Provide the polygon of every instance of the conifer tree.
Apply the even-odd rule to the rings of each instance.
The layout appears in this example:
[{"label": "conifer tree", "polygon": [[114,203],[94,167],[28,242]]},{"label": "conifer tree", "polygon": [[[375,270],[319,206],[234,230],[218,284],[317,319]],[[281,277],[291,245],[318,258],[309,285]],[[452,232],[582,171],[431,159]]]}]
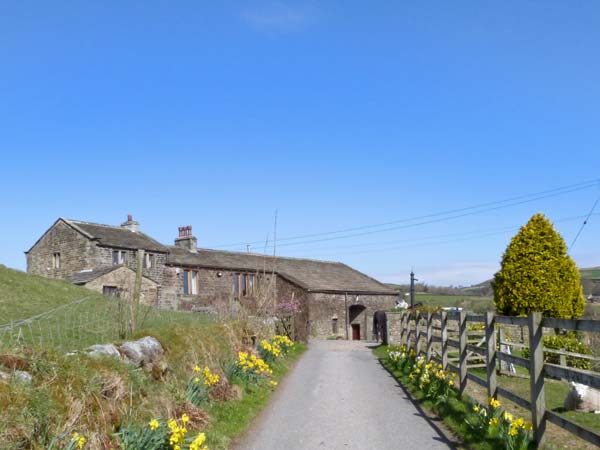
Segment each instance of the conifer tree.
[{"label": "conifer tree", "polygon": [[568,318],[579,318],[583,313],[585,305],[579,271],[575,263],[567,253],[566,243],[547,218],[542,214],[536,214],[529,221],[512,239],[503,256],[500,271],[496,273],[492,284],[496,309],[499,314],[515,316],[524,316],[533,311],[540,311],[545,317]]}]

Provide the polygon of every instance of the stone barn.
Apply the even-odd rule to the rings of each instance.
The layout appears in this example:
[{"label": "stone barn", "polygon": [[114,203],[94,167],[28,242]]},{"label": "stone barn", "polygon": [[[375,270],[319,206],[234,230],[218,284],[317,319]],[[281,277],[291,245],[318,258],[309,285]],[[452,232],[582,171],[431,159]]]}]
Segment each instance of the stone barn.
[{"label": "stone barn", "polygon": [[294,305],[293,322],[297,339],[337,336],[345,339],[368,340],[372,339],[372,316],[377,309],[390,310],[395,304],[397,293],[378,281],[342,263],[310,259],[281,257],[198,248],[191,226],[180,227],[173,245],[163,245],[141,231],[138,223],[129,215],[128,220],[119,226],[114,226],[59,218],[26,253],[28,272],[52,278],[61,278],[110,295],[131,298],[138,264],[138,258],[142,258],[142,302],[161,308],[194,311],[210,310],[229,313],[240,309],[255,311],[268,306],[275,315],[283,307]]}]

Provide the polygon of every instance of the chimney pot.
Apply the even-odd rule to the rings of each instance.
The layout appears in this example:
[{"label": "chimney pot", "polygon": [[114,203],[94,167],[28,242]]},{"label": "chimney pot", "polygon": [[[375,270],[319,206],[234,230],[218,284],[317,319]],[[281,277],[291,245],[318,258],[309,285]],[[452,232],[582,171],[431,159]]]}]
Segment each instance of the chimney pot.
[{"label": "chimney pot", "polygon": [[175,241],[175,245],[186,249],[192,252],[197,252],[197,240],[192,234],[192,226],[188,225],[179,227],[178,226],[179,236]]},{"label": "chimney pot", "polygon": [[128,214],[127,219],[128,223],[129,222],[133,221],[133,216],[130,214]]}]

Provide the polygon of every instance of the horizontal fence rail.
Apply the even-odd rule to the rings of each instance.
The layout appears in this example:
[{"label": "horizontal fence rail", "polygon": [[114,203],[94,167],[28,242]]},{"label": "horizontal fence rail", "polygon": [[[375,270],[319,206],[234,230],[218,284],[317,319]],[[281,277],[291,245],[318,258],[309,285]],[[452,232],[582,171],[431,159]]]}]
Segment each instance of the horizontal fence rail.
[{"label": "horizontal fence rail", "polygon": [[[542,318],[541,313],[532,313],[527,317],[497,316],[493,313],[479,314],[468,314],[463,311],[444,311],[440,313],[427,313],[413,311],[400,313],[400,343],[415,351],[417,356],[424,354],[427,359],[442,364],[443,369],[453,371],[459,378],[458,389],[462,396],[469,381],[486,388],[489,397],[501,396],[531,412],[535,441],[539,444],[543,442],[547,421],[560,427],[595,445],[600,445],[600,434],[584,427],[546,408],[544,382],[545,376],[580,383],[600,390],[600,373],[566,366],[566,357],[579,358],[591,361],[600,361],[595,356],[559,350],[543,348],[543,329],[548,328],[592,332],[600,332],[600,321]],[[530,399],[525,398],[497,385],[498,366],[522,367],[529,372],[530,388]],[[515,325],[527,330],[529,345],[506,341],[498,325]],[[561,360],[561,365],[544,362],[544,353],[557,354]],[[529,358],[506,353],[513,347],[519,349],[529,348]],[[469,368],[486,368],[485,378],[468,371]],[[500,331],[500,339],[495,338]]]}]

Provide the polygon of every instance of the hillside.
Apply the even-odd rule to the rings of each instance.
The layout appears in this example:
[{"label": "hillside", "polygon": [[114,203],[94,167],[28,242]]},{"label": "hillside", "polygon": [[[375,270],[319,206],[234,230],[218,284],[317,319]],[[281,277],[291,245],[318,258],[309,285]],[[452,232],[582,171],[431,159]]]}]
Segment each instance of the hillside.
[{"label": "hillside", "polygon": [[596,278],[600,279],[600,267],[594,267],[592,268],[588,268],[580,269],[581,276],[583,279],[587,279]]},{"label": "hillside", "polygon": [[[17,345],[40,345],[66,351],[77,350],[99,342],[118,341],[126,336],[129,318],[129,305],[119,300],[61,280],[53,280],[0,266],[0,349]],[[206,315],[162,310],[142,306],[139,313],[138,328],[153,328],[176,322],[180,325],[187,324],[203,324],[210,320]],[[32,319],[22,323],[23,319]]]},{"label": "hillside", "polygon": [[0,326],[15,320],[25,319],[63,305],[67,305],[82,299],[101,299],[105,301],[105,297],[100,294],[64,281],[47,279],[43,277],[32,275],[0,265]]}]

